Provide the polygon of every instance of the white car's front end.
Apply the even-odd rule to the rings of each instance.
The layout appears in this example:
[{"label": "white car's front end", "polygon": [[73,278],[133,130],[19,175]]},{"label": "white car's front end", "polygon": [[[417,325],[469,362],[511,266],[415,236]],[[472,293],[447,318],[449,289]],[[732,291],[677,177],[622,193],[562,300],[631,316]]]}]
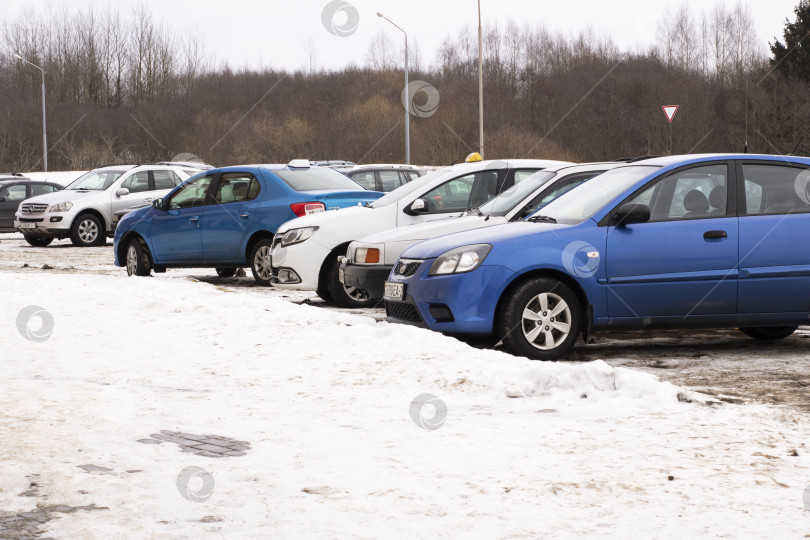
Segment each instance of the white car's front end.
[{"label": "white car's front end", "polygon": [[23,234],[55,238],[63,238],[70,235],[72,222],[78,211],[90,208],[95,209],[95,203],[99,193],[71,190],[64,190],[27,199],[21,203],[15,215],[14,228]]}]

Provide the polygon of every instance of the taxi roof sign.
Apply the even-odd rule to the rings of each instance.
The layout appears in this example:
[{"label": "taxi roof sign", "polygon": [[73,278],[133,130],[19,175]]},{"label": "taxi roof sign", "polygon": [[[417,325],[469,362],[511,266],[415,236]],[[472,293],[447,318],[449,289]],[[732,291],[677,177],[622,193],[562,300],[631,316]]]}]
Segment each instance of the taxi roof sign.
[{"label": "taxi roof sign", "polygon": [[467,163],[483,161],[481,155],[477,152],[472,152],[466,157],[465,162]]}]

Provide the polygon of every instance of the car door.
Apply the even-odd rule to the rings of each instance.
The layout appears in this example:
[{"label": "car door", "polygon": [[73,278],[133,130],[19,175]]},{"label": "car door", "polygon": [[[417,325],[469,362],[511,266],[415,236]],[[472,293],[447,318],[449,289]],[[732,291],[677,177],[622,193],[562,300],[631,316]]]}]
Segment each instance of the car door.
[{"label": "car door", "polygon": [[204,262],[201,228],[204,217],[213,197],[210,192],[215,175],[211,174],[191,180],[169,196],[164,203],[166,210],[155,209],[151,222],[152,251],[158,264],[178,263],[183,264],[200,263]]},{"label": "car door", "polygon": [[261,191],[261,184],[251,173],[226,173],[221,175],[215,188],[214,202],[205,209],[204,221],[201,227],[203,250],[206,263],[227,262],[245,262],[245,255],[241,250],[245,236],[250,230]]},{"label": "car door", "polygon": [[[146,170],[138,170],[126,176],[120,183],[117,188],[113,189],[111,195],[111,216],[120,211],[136,207],[146,206],[150,204],[153,198],[152,191],[150,184],[150,171]],[[127,189],[128,193],[123,195],[119,194],[119,189]]]},{"label": "car door", "polygon": [[741,161],[738,165],[738,190],[740,202],[740,253],[739,312],[743,315],[799,312],[804,313],[810,312],[810,251],[807,234],[810,229],[810,168],[796,163]]},{"label": "car door", "polygon": [[714,162],[679,169],[649,183],[627,201],[650,206],[651,216],[649,222],[607,227],[606,264],[608,310],[611,320],[669,317],[681,319],[700,316],[736,316],[739,236],[734,191],[729,189],[734,173],[732,163]]},{"label": "car door", "polygon": [[0,187],[0,229],[13,229],[14,215],[21,202],[28,198],[26,184],[14,184]]}]

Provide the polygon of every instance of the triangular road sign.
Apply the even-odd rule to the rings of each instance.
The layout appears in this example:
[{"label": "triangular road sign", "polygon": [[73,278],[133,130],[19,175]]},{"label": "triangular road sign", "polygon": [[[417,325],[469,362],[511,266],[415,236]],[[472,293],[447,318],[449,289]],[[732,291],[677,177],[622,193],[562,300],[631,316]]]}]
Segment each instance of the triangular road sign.
[{"label": "triangular road sign", "polygon": [[667,117],[668,121],[671,123],[679,107],[678,105],[666,105],[662,107],[664,112]]}]

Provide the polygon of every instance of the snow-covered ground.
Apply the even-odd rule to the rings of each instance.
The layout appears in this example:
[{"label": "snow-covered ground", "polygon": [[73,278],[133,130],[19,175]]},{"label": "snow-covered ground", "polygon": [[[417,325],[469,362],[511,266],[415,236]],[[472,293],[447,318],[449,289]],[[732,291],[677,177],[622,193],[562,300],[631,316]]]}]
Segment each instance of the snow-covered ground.
[{"label": "snow-covered ground", "polygon": [[56,171],[52,172],[31,172],[23,173],[25,176],[33,180],[51,182],[65,186],[66,186],[78,178],[87,171]]},{"label": "snow-covered ground", "polygon": [[[41,528],[53,538],[181,538],[416,537],[783,538],[804,536],[810,523],[801,495],[810,481],[810,424],[798,408],[721,403],[643,372],[602,362],[540,363],[469,345],[425,330],[388,324],[367,316],[294,303],[271,289],[238,287],[236,280],[195,281],[187,271],[134,279],[90,256],[84,270],[81,259],[111,247],[86,250],[57,246],[38,251],[57,260],[75,257],[70,269],[19,269],[21,245],[13,234],[0,236],[0,354],[4,368],[0,386],[0,514],[30,510],[35,505],[99,506],[107,509],[56,515]],[[219,435],[250,442],[252,448],[242,457],[214,458],[182,453],[177,445],[136,442],[164,430]],[[177,477],[189,465],[204,468],[215,481],[211,497],[202,503],[189,501],[178,492]],[[41,306],[53,319],[53,333],[43,341],[26,340],[18,330],[18,314],[28,305]],[[412,400],[428,392],[448,411],[439,429],[423,429],[411,418]],[[36,337],[43,319],[34,317],[26,328]],[[94,465],[111,471],[86,472],[80,465]],[[36,499],[29,491],[36,474]],[[429,424],[432,408],[422,411]]]}]

